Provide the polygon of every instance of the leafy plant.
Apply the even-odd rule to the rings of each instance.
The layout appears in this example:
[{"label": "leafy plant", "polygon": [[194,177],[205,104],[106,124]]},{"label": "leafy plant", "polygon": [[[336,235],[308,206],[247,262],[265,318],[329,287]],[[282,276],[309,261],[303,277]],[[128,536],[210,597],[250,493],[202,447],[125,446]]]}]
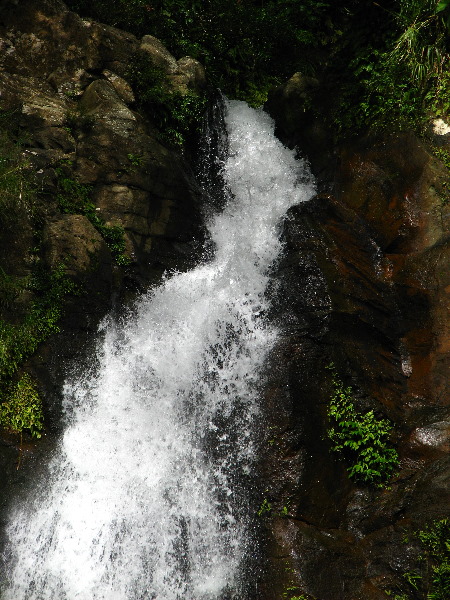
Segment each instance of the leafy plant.
[{"label": "leafy plant", "polygon": [[40,438],[43,427],[43,422],[42,401],[38,393],[34,382],[28,374],[24,374],[16,383],[11,383],[7,385],[3,397],[6,398],[0,405],[0,426],[8,430],[13,433],[20,434],[27,429],[33,437]]},{"label": "leafy plant", "polygon": [[195,134],[199,132],[201,120],[206,106],[206,99],[193,93],[182,93],[171,90],[168,84],[163,70],[153,65],[146,54],[138,52],[132,58],[127,75],[135,90],[138,100],[152,118],[159,130],[161,139],[166,142],[180,149],[184,147],[187,141]]},{"label": "leafy plant", "polygon": [[130,153],[126,155],[128,159],[133,166],[133,167],[137,168],[142,166],[144,162],[144,158],[142,155],[138,155],[131,153]]},{"label": "leafy plant", "polygon": [[272,511],[272,504],[265,497],[262,503],[257,512],[257,517],[261,517],[264,515],[270,514]]},{"label": "leafy plant", "polygon": [[424,529],[415,531],[404,539],[404,543],[413,542],[418,543],[421,553],[419,559],[419,568],[403,573],[403,579],[408,583],[408,589],[404,589],[396,590],[387,590],[387,594],[395,600],[412,600],[419,597],[425,600],[447,600],[450,596],[450,519],[446,518],[440,520],[436,520],[427,525]]},{"label": "leafy plant", "polygon": [[22,320],[15,324],[0,319],[0,426],[14,433],[20,433],[24,430],[28,430],[32,436],[39,438],[43,426],[42,403],[32,380],[26,373],[17,380],[17,373],[26,359],[36,351],[40,343],[47,339],[50,335],[59,331],[58,322],[62,314],[64,300],[68,294],[77,294],[78,290],[75,284],[67,278],[63,264],[51,273],[45,272],[35,272],[33,278],[27,284],[27,289],[34,291],[34,300]]},{"label": "leafy plant", "polygon": [[351,465],[347,468],[350,477],[362,482],[382,486],[387,482],[398,464],[398,452],[390,446],[389,441],[392,426],[388,420],[377,418],[372,410],[365,413],[357,411],[354,404],[351,387],[344,387],[332,364],[328,367],[331,371],[333,376],[333,392],[328,409],[328,416],[330,424],[327,434],[332,443],[332,451],[342,454]]},{"label": "leafy plant", "polygon": [[441,18],[438,14],[447,8],[447,3],[443,2],[437,7],[435,0],[399,0],[399,10],[396,16],[401,32],[392,49],[387,56],[387,63],[390,68],[396,70],[406,69],[412,81],[420,86],[424,85],[430,77],[435,76],[439,77],[448,59],[446,47],[446,29]]},{"label": "leafy plant", "polygon": [[21,323],[15,325],[0,319],[0,381],[8,381],[17,371],[27,357],[34,353],[40,343],[46,339],[51,334],[59,331],[58,322],[62,314],[63,303],[65,298],[68,294],[77,294],[78,290],[75,284],[66,277],[64,266],[61,265],[51,273],[36,274],[30,284],[36,294],[29,310]]}]

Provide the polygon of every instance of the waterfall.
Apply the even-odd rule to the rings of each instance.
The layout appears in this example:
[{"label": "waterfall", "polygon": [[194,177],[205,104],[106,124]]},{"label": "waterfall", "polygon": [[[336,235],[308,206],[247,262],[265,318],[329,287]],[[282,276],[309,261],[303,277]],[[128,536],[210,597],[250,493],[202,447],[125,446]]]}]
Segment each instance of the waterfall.
[{"label": "waterfall", "polygon": [[251,506],[248,494],[255,462],[256,426],[259,408],[258,385],[266,359],[277,333],[264,317],[270,304],[265,294],[271,267],[282,249],[279,239],[280,222],[290,206],[310,198],[315,191],[307,167],[274,137],[272,119],[260,109],[255,111],[242,102],[226,101],[227,154],[222,169],[227,201],[222,213],[209,216],[209,230],[215,254],[192,271],[168,275],[160,286],[142,297],[124,323],[104,322],[94,371],[65,383],[66,429],[45,474],[25,502],[11,511],[7,532],[7,573],[1,600],[210,600],[247,598],[242,568],[252,550],[251,523],[258,506]]}]

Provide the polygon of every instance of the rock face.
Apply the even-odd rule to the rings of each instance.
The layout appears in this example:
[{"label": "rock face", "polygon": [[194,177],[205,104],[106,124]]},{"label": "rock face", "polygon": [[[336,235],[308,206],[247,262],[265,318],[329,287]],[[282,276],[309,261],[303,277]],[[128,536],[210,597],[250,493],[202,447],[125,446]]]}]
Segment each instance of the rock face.
[{"label": "rock face", "polygon": [[[312,167],[330,194],[321,194],[308,203],[292,210],[285,227],[286,255],[280,267],[276,316],[285,335],[273,354],[266,395],[267,445],[263,455],[263,478],[272,510],[264,517],[269,563],[263,598],[294,597],[302,594],[322,600],[375,600],[389,597],[387,593],[404,593],[415,599],[416,590],[405,581],[406,572],[420,571],[419,549],[412,533],[448,515],[449,459],[450,412],[446,381],[448,370],[448,310],[449,270],[447,168],[431,154],[432,147],[407,133],[364,139],[338,147],[330,169],[323,164],[324,134],[310,119],[305,124],[305,84],[298,76],[274,94],[268,108],[277,120],[279,135],[288,144],[310,153]],[[394,423],[392,440],[400,454],[400,468],[385,489],[356,484],[348,478],[345,463],[329,451],[327,408],[333,388],[326,366],[333,361],[345,384],[352,386],[355,403],[361,412],[372,410]],[[301,135],[304,122],[307,129],[305,141]],[[293,112],[292,97],[297,101]]]},{"label": "rock face", "polygon": [[[58,0],[21,0],[20,5],[12,0],[0,3],[0,114],[17,140],[21,139],[22,155],[34,177],[37,196],[32,217],[24,211],[15,227],[0,233],[0,267],[8,277],[29,277],[36,266],[49,272],[64,263],[66,275],[81,289],[81,294],[67,299],[64,317],[60,324],[62,333],[51,337],[24,366],[37,380],[46,403],[47,433],[58,427],[59,398],[65,365],[82,360],[99,320],[112,308],[158,280],[165,270],[186,268],[195,259],[202,244],[203,231],[199,207],[199,195],[189,164],[181,154],[161,142],[158,127],[139,106],[127,77],[136,52],[144,53],[152,67],[162,67],[167,76],[167,87],[172,92],[201,94],[205,85],[205,72],[198,62],[188,56],[178,61],[151,35],[140,40],[128,33],[94,22],[83,20]],[[14,472],[18,439],[2,433],[0,444],[0,479],[4,482]],[[114,227],[123,230],[124,252],[118,265],[112,246],[103,232]],[[74,210],[71,201],[85,203]]]},{"label": "rock face", "polygon": [[[28,135],[26,150],[32,165],[41,173],[41,182],[50,196],[57,186],[56,168],[65,167],[64,176],[93,187],[92,202],[107,225],[124,226],[129,256],[136,267],[134,275],[142,281],[149,280],[148,262],[160,263],[159,269],[172,266],[183,243],[188,254],[196,217],[196,192],[190,179],[188,166],[175,154],[160,143],[154,125],[136,110],[133,92],[125,77],[134,53],[148,46],[148,36],[141,42],[130,34],[94,22],[84,21],[59,2],[34,2],[30,0],[21,3],[21,11],[11,1],[2,9],[0,90],[2,110],[20,110],[20,126]],[[198,91],[204,83],[197,71],[181,67],[157,39],[152,38],[160,53],[148,51],[149,60],[157,66],[160,54],[174,66],[170,72],[183,80],[181,88],[190,87]],[[49,198],[48,212],[54,209]],[[179,250],[174,250],[175,240]]]}]

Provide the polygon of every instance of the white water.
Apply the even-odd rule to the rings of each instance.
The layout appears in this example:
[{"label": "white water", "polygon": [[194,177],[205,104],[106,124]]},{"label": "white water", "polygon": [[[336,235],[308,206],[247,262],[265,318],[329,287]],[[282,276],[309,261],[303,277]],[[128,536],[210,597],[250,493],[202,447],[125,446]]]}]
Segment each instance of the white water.
[{"label": "white water", "polygon": [[281,218],[290,206],[310,198],[314,191],[308,171],[273,136],[273,122],[264,112],[251,110],[243,102],[228,102],[226,118],[229,152],[223,171],[230,197],[223,213],[211,219],[210,230],[216,249],[214,259],[188,273],[172,275],[157,290],[144,297],[125,326],[106,325],[97,375],[66,384],[67,428],[47,475],[27,504],[15,509],[8,526],[10,565],[2,600],[213,600],[245,597],[241,567],[250,550],[250,517],[257,508],[249,506],[244,487],[251,481],[258,402],[257,385],[266,356],[274,342],[275,332],[263,319],[269,302],[265,297],[269,269],[281,251],[278,235]]}]

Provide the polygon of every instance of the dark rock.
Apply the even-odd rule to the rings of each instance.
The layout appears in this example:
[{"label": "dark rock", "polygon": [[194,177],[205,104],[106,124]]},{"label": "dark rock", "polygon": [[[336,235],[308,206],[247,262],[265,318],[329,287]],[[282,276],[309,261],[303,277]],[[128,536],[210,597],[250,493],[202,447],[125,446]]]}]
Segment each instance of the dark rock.
[{"label": "dark rock", "polygon": [[311,163],[313,172],[318,178],[320,191],[330,191],[336,160],[334,154],[332,142],[333,138],[332,133],[326,126],[316,107],[321,88],[318,80],[296,72],[286,83],[271,90],[265,107],[269,113],[276,120],[276,133],[286,146],[293,148],[298,146]]},{"label": "dark rock", "polygon": [[[403,543],[404,536],[448,515],[445,497],[449,475],[449,400],[445,381],[448,370],[448,332],[446,291],[449,283],[445,188],[449,176],[442,164],[435,160],[424,143],[410,133],[365,138],[334,148],[335,158],[325,169],[321,155],[326,138],[312,133],[308,103],[320,90],[315,83],[298,75],[275,91],[269,100],[270,111],[276,118],[281,138],[310,155],[313,169],[322,180],[318,187],[334,189],[334,196],[321,195],[291,210],[284,232],[286,253],[278,268],[278,284],[274,286],[274,313],[284,334],[270,361],[265,393],[266,445],[262,453],[262,476],[273,510],[265,520],[269,564],[262,597],[270,599],[283,595],[290,586],[293,595],[307,594],[328,600],[360,600],[388,598],[384,590],[403,589],[403,574],[420,566],[418,545]],[[326,366],[332,360],[345,385],[352,385],[355,406],[361,411],[374,410],[377,415],[388,418],[395,424],[392,439],[400,453],[400,469],[385,490],[358,485],[348,479],[345,462],[329,451],[326,411],[332,389]]]}]

